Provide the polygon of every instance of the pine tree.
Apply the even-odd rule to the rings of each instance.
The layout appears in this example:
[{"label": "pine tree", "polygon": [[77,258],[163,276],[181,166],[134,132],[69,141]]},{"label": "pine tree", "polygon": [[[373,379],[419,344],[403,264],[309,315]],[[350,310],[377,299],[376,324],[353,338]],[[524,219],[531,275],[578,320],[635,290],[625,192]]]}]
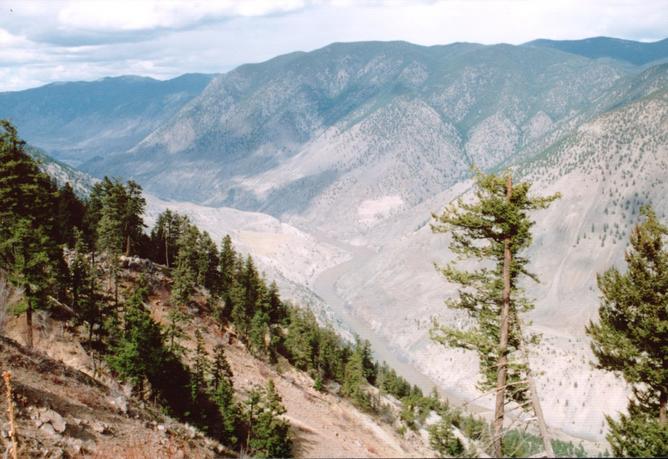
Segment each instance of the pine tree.
[{"label": "pine tree", "polygon": [[[246,434],[246,446],[249,448],[254,435],[255,424],[258,412],[261,409],[260,404],[262,400],[262,392],[260,387],[254,387],[250,389],[246,398],[243,402],[243,409],[244,407],[243,417],[245,422]],[[254,452],[250,451],[251,455]]]},{"label": "pine tree", "polygon": [[77,197],[68,181],[56,194],[56,218],[58,235],[57,239],[60,243],[64,243],[73,248],[75,244],[75,229],[83,231],[84,227],[85,207],[84,203]]},{"label": "pine tree", "polygon": [[260,310],[260,301],[266,288],[262,279],[256,269],[252,259],[250,255],[246,257],[245,261],[239,257],[236,263],[236,274],[233,283],[226,300],[231,303],[231,317],[236,329],[245,340],[249,339],[253,318],[258,310]]},{"label": "pine tree", "polygon": [[253,261],[252,257],[249,254],[246,258],[242,274],[240,280],[242,286],[245,294],[244,303],[244,314],[249,320],[254,316],[258,302],[262,293],[262,281]]},{"label": "pine tree", "polygon": [[235,328],[240,335],[242,339],[245,339],[250,328],[250,319],[246,312],[246,295],[245,290],[239,281],[236,278],[226,296],[226,308],[230,308],[230,317]]},{"label": "pine tree", "polygon": [[198,284],[208,289],[212,296],[217,297],[220,293],[220,278],[219,265],[220,263],[218,249],[215,243],[207,232],[201,232],[198,242]]},{"label": "pine tree", "polygon": [[428,428],[430,446],[443,457],[459,457],[464,451],[464,447],[459,439],[454,435],[451,419],[446,417],[439,422],[433,425]]},{"label": "pine tree", "polygon": [[19,305],[16,311],[18,313],[25,312],[27,329],[26,344],[30,349],[33,345],[32,320],[33,312],[46,306],[49,293],[55,283],[56,275],[54,262],[50,255],[53,240],[47,235],[42,226],[34,227],[28,219],[22,219],[15,223],[10,237],[0,241],[0,251],[3,256],[3,265],[12,284],[23,291],[23,300]]},{"label": "pine tree", "polygon": [[26,312],[27,344],[32,348],[32,314],[34,310],[45,307],[48,295],[57,289],[59,283],[62,287],[66,270],[61,249],[57,243],[58,233],[55,223],[56,194],[57,189],[50,179],[40,171],[37,165],[24,151],[24,142],[19,139],[15,128],[8,121],[0,120],[0,202],[0,268],[7,272],[9,280],[14,286],[23,291],[24,300],[20,308]]},{"label": "pine tree", "polygon": [[196,329],[195,334],[195,341],[196,345],[191,374],[191,383],[190,388],[192,401],[196,401],[201,395],[205,393],[206,381],[205,377],[210,372],[210,364],[203,337],[200,331]]},{"label": "pine tree", "polygon": [[290,312],[290,321],[287,335],[285,339],[285,347],[289,355],[291,363],[297,368],[303,370],[311,370],[314,366],[314,357],[316,354],[318,340],[317,331],[317,322],[311,310],[293,308]]},{"label": "pine tree", "polygon": [[217,345],[214,350],[214,358],[211,370],[212,376],[212,384],[215,388],[223,379],[227,379],[231,381],[233,374],[230,366],[225,355],[224,348],[222,345]]},{"label": "pine tree", "polygon": [[480,384],[481,390],[496,389],[496,402],[494,424],[494,449],[497,456],[502,455],[502,433],[505,403],[510,400],[523,401],[526,395],[527,385],[518,383],[526,378],[526,366],[511,359],[519,348],[521,337],[519,314],[533,308],[517,286],[520,276],[527,276],[537,281],[536,277],[526,270],[528,260],[519,253],[530,246],[532,239],[530,230],[534,223],[528,216],[528,211],[546,208],[557,196],[537,198],[529,196],[530,183],[526,182],[513,186],[511,175],[501,176],[476,173],[475,200],[467,203],[461,198],[446,208],[441,216],[433,216],[438,222],[432,226],[433,232],[447,232],[452,234],[451,251],[461,257],[467,257],[490,265],[471,271],[460,270],[452,263],[439,269],[447,280],[461,286],[458,297],[445,301],[449,307],[466,311],[475,321],[474,329],[466,330],[435,324],[432,330],[432,338],[440,343],[478,351],[483,378]]},{"label": "pine tree", "polygon": [[168,209],[159,215],[155,225],[151,232],[151,241],[153,248],[153,257],[159,263],[165,264],[168,268],[172,266],[172,261],[176,253],[177,247],[177,241],[181,234],[182,230],[187,223],[187,217],[183,217]]},{"label": "pine tree", "polygon": [[596,278],[602,296],[598,323],[590,322],[585,330],[592,337],[592,349],[601,368],[620,373],[628,383],[634,386],[634,396],[629,405],[629,414],[621,416],[619,422],[607,417],[611,432],[609,438],[614,454],[620,456],[668,456],[668,251],[665,246],[668,228],[660,223],[651,207],[642,207],[641,213],[646,219],[636,226],[630,234],[630,248],[626,251],[625,258],[628,268],[623,275],[615,266]]},{"label": "pine tree", "polygon": [[143,221],[143,216],[146,206],[146,202],[143,196],[141,187],[135,181],[128,181],[126,186],[123,188],[125,192],[125,198],[122,217],[123,227],[123,235],[125,242],[125,255],[128,256],[134,253],[132,249],[142,238],[145,225]]},{"label": "pine tree", "polygon": [[289,423],[280,417],[286,412],[286,410],[272,380],[269,380],[265,388],[252,394],[248,398],[254,402],[246,405],[253,406],[254,412],[251,435],[249,436],[248,445],[253,456],[262,458],[273,457],[287,457],[291,456],[292,441],[289,432]]},{"label": "pine tree", "polygon": [[220,255],[220,289],[222,293],[226,293],[231,289],[235,275],[235,269],[236,255],[230,236],[226,235],[223,239]]},{"label": "pine tree", "polygon": [[266,298],[264,302],[265,306],[265,310],[268,314],[270,319],[270,323],[277,324],[284,322],[287,317],[287,309],[285,305],[281,300],[278,287],[275,281],[272,281],[266,294]]},{"label": "pine tree", "polygon": [[317,359],[316,366],[318,370],[318,375],[325,379],[330,379],[340,382],[344,380],[345,366],[350,354],[349,348],[343,344],[341,338],[329,325],[328,327],[320,329],[317,335]]},{"label": "pine tree", "polygon": [[621,414],[616,422],[611,416],[605,416],[611,430],[607,437],[615,457],[668,457],[668,428],[657,419],[655,414],[658,409],[658,403],[654,403],[650,400],[629,400],[628,414]]},{"label": "pine tree", "polygon": [[75,255],[70,267],[70,290],[72,301],[72,306],[76,314],[79,321],[88,325],[89,337],[89,342],[92,341],[94,330],[96,325],[101,325],[103,320],[102,301],[102,296],[98,293],[96,276],[92,269],[91,265],[86,258],[87,248],[82,232],[75,227],[73,231],[74,243],[74,249]]},{"label": "pine tree", "polygon": [[361,356],[365,378],[370,384],[375,385],[378,368],[373,359],[370,342],[367,340],[362,340],[358,337],[356,337],[356,341],[354,353],[359,353]]},{"label": "pine tree", "polygon": [[250,326],[248,340],[251,352],[256,356],[261,356],[265,355],[270,356],[271,341],[270,343],[271,336],[269,324],[269,316],[263,310],[258,310],[254,315],[250,323]]},{"label": "pine tree", "polygon": [[219,434],[227,444],[234,446],[238,442],[239,420],[240,415],[239,409],[234,400],[234,392],[232,378],[233,374],[229,364],[225,356],[223,346],[217,345],[214,351],[214,360],[211,371],[211,396],[218,408],[221,418],[221,424]]},{"label": "pine tree", "polygon": [[104,197],[109,191],[113,185],[111,181],[108,177],[104,177],[101,181],[94,183],[85,202],[85,212],[83,225],[86,229],[84,234],[86,242],[90,249],[93,261],[93,265],[98,246],[97,237],[97,228],[101,217]]},{"label": "pine tree", "polygon": [[142,194],[141,188],[136,182],[130,181],[125,185],[116,180],[111,180],[106,177],[102,181],[94,186],[88,204],[88,223],[96,231],[96,244],[99,251],[107,253],[110,269],[110,284],[113,280],[116,300],[118,302],[118,288],[119,258],[124,252],[125,256],[132,254],[132,247],[137,244],[142,237],[144,225],[142,216],[145,206],[145,201]]},{"label": "pine tree", "polygon": [[149,311],[143,306],[148,296],[147,288],[140,282],[139,286],[135,289],[128,301],[125,310],[123,324],[118,338],[112,346],[112,352],[108,358],[110,366],[119,376],[123,380],[130,381],[136,388],[139,395],[143,394],[144,384],[158,374],[166,359],[160,327],[151,317]]},{"label": "pine tree", "polygon": [[57,189],[48,176],[40,171],[36,163],[25,151],[25,142],[19,139],[17,131],[12,124],[5,120],[0,120],[0,236],[5,238],[10,236],[12,227],[18,220],[27,218],[36,225],[43,226],[48,234],[53,237],[55,233],[54,223]]},{"label": "pine tree", "polygon": [[123,205],[125,201],[123,187],[117,182],[108,182],[108,187],[104,189],[104,193],[101,197],[101,206],[99,212],[99,218],[96,228],[96,238],[98,251],[106,254],[108,258],[109,268],[109,288],[111,288],[113,283],[115,303],[118,303],[118,278],[120,267],[120,262],[119,258],[122,254],[124,241],[123,232],[124,223],[122,218],[124,213]]},{"label": "pine tree", "polygon": [[173,282],[172,291],[171,293],[173,301],[178,305],[188,305],[195,291],[196,285],[196,274],[192,269],[190,265],[186,259],[177,259],[176,266],[172,272]]},{"label": "pine tree", "polygon": [[197,285],[199,261],[198,242],[200,235],[199,230],[193,225],[189,224],[183,231],[177,242],[178,251],[175,260],[175,267],[172,273],[173,280],[172,297],[177,304],[184,305],[189,303]]},{"label": "pine tree", "polygon": [[365,410],[369,410],[371,406],[370,398],[366,388],[368,382],[366,378],[365,357],[361,346],[357,346],[347,363],[345,369],[344,380],[342,388],[342,393],[348,397],[359,407]]},{"label": "pine tree", "polygon": [[186,348],[181,343],[187,336],[184,329],[184,325],[190,322],[190,317],[187,315],[181,312],[179,308],[175,306],[169,311],[165,328],[164,335],[167,348],[167,351],[177,357],[180,358],[186,355]]}]

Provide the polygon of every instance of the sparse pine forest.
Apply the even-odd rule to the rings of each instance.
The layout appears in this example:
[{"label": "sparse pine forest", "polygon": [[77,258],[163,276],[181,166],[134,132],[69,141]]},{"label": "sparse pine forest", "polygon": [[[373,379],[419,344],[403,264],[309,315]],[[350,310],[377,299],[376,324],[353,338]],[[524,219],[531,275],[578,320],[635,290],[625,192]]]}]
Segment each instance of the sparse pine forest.
[{"label": "sparse pine forest", "polygon": [[[195,426],[227,446],[257,457],[290,456],[292,439],[288,423],[281,417],[286,411],[273,383],[251,391],[244,400],[237,397],[223,345],[209,353],[199,330],[190,336],[185,332],[197,299],[205,298],[208,313],[222,328],[230,327],[253,355],[273,364],[283,360],[312,376],[316,390],[336,390],[360,409],[392,422],[394,415],[384,400],[389,395],[402,405],[398,416],[405,429],[419,430],[432,410],[447,420],[432,436],[449,435],[454,425],[474,441],[484,436],[484,423],[449,407],[435,395],[425,396],[420,388],[413,386],[386,365],[374,361],[369,343],[359,338],[352,344],[342,339],[332,327],[320,325],[311,311],[284,302],[275,283],[268,283],[258,271],[252,258],[236,251],[228,235],[219,246],[185,217],[167,209],[148,232],[143,221],[145,202],[138,184],[106,178],[95,184],[87,197],[76,196],[68,184],[59,188],[24,151],[24,145],[13,126],[4,121],[0,147],[0,184],[3,242],[0,246],[3,270],[14,287],[23,291],[23,300],[12,313],[26,315],[27,345],[32,345],[32,312],[41,309],[63,308],[73,313],[72,323],[82,328],[81,342],[115,378],[131,385],[136,398],[154,402],[170,415]],[[152,317],[147,304],[152,288],[149,277],[156,270],[163,270],[171,279],[171,309],[163,326]],[[144,273],[132,283],[123,278],[123,270],[137,262]],[[461,441],[455,438],[458,450],[464,451]]]},{"label": "sparse pine forest", "polygon": [[[286,363],[309,374],[316,390],[338,393],[362,410],[392,424],[398,417],[401,433],[428,428],[430,446],[440,455],[457,457],[487,455],[525,457],[543,450],[557,456],[586,456],[583,446],[504,427],[506,405],[513,403],[537,409],[525,347],[538,339],[524,334],[521,314],[533,307],[518,284],[522,276],[537,280],[528,270],[524,251],[532,244],[530,211],[547,207],[556,197],[529,197],[530,181],[512,185],[512,177],[478,174],[475,202],[458,201],[439,216],[433,230],[453,234],[452,252],[486,263],[478,271],[463,271],[452,265],[439,268],[447,280],[460,286],[459,294],[448,306],[468,312],[474,328],[463,330],[437,323],[432,337],[442,344],[476,350],[481,358],[481,391],[494,391],[498,405],[492,425],[448,405],[435,393],[426,395],[387,366],[374,360],[370,344],[360,336],[353,344],[340,337],[333,327],[318,322],[313,312],[282,300],[277,284],[267,282],[250,256],[238,252],[229,236],[218,242],[184,216],[167,209],[149,230],[142,220],[146,205],[139,184],[106,178],[94,185],[88,196],[78,196],[69,184],[59,187],[28,155],[13,125],[2,120],[0,142],[0,269],[13,287],[23,293],[12,313],[25,316],[26,344],[32,348],[33,314],[42,309],[69,310],[72,324],[82,330],[81,345],[99,360],[100,369],[131,386],[135,398],[152,402],[169,415],[193,425],[235,451],[257,457],[290,457],[293,435],[280,394],[271,380],[240,397],[234,386],[233,374],[223,345],[209,350],[201,331],[188,332],[193,315],[206,314],[229,335],[234,335],[254,357],[276,366]],[[631,246],[627,253],[628,273],[611,269],[597,279],[602,295],[600,321],[586,326],[600,368],[620,373],[635,389],[626,415],[608,417],[609,441],[615,456],[668,455],[667,393],[668,343],[668,251],[665,246],[668,231],[641,196],[625,197],[617,192],[617,182],[607,183],[604,169],[599,169],[603,192],[609,192],[615,209],[625,223],[598,222],[586,229],[581,238],[599,237],[604,245],[609,232],[616,244],[628,235]],[[154,287],[151,278],[157,272],[169,279],[169,316],[158,322],[146,305]],[[637,165],[620,155],[620,164],[609,166],[622,170],[624,181],[636,180]],[[133,263],[142,273],[130,283],[124,277],[124,269]],[[630,224],[642,219],[631,231]],[[434,414],[438,421],[426,422]]]}]

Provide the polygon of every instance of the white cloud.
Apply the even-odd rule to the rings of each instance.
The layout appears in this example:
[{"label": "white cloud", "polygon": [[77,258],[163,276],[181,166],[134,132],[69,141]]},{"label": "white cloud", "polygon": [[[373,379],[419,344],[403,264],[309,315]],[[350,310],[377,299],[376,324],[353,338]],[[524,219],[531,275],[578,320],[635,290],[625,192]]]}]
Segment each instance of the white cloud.
[{"label": "white cloud", "polygon": [[0,0],[0,90],[20,89],[57,80],[92,79],[103,76],[135,73],[164,78],[187,72],[223,72],[243,63],[260,61],[291,51],[316,49],[335,41],[404,40],[425,45],[442,44],[458,41],[489,43],[521,43],[537,38],[572,39],[603,35],[642,40],[664,39],[668,26],[668,11],[663,0],[645,0],[641,2],[626,0],[559,0],[453,0],[431,1],[387,0],[222,0],[217,1],[133,0],[84,0],[76,1]]},{"label": "white cloud", "polygon": [[14,47],[23,45],[27,43],[27,41],[21,37],[14,35],[8,31],[4,29],[0,28],[0,47]]},{"label": "white cloud", "polygon": [[109,0],[100,0],[96,1],[70,1],[58,14],[59,24],[63,27],[85,30],[143,30],[155,28],[183,28],[206,19],[227,18],[242,16],[260,16],[297,10],[305,6],[303,1],[295,0],[261,0],[239,1],[224,0],[216,1],[197,1],[181,2],[158,0],[128,1]]}]

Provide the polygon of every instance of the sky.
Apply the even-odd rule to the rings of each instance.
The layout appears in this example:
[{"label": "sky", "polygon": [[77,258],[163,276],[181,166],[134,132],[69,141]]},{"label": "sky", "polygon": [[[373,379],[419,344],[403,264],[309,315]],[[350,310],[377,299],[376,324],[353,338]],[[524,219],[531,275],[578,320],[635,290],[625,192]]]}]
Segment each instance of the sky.
[{"label": "sky", "polygon": [[19,90],[58,81],[93,80],[109,76],[133,74],[165,79],[191,72],[214,73],[226,72],[244,63],[258,62],[293,51],[310,51],[334,42],[374,40],[403,40],[422,45],[446,44],[454,42],[503,43],[519,44],[538,38],[577,39],[595,36],[608,36],[643,41],[654,41],[668,37],[668,0],[333,0],[111,0],[0,0],[0,91]]}]

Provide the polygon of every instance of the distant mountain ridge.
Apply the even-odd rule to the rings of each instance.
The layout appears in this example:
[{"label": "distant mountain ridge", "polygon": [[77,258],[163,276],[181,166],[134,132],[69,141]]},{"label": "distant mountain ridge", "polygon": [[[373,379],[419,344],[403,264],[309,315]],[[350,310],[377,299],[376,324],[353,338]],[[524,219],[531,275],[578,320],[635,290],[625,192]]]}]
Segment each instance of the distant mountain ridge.
[{"label": "distant mountain ridge", "polygon": [[214,75],[187,74],[170,80],[162,81],[146,77],[132,76],[109,77],[95,81],[63,82],[49,84],[41,87],[15,92],[0,92],[0,117],[10,119],[19,129],[22,135],[34,145],[43,149],[60,160],[73,164],[79,164],[94,156],[125,151],[130,148],[201,92]]},{"label": "distant mountain ridge", "polygon": [[[20,92],[0,94],[1,116],[10,116],[28,140],[59,159],[97,176],[112,175],[138,180],[147,191],[164,198],[264,212],[320,228],[331,217],[358,232],[455,184],[467,175],[472,163],[487,170],[513,162],[515,157],[535,155],[577,125],[602,112],[646,93],[640,74],[652,85],[665,75],[665,66],[635,66],[624,60],[627,47],[643,50],[644,61],[665,56],[660,45],[604,38],[570,42],[538,40],[521,46],[462,43],[424,47],[404,42],[371,42],[335,43],[314,51],[285,54],[261,63],[243,65],[223,75],[187,75],[163,82],[139,77],[119,77],[84,83],[63,83]],[[609,59],[586,58],[599,49],[607,51]]]},{"label": "distant mountain ridge", "polygon": [[526,45],[540,47],[548,47],[594,59],[599,58],[609,58],[627,62],[636,65],[643,65],[655,61],[668,59],[668,38],[654,42],[640,42],[607,37],[594,37],[580,40],[557,40],[539,39],[526,43]]},{"label": "distant mountain ridge", "polygon": [[[155,194],[213,205],[225,205],[279,215],[326,211],[317,209],[321,197],[336,206],[348,197],[338,195],[343,189],[359,197],[359,203],[398,193],[409,206],[465,177],[472,162],[488,168],[516,153],[521,147],[537,139],[565,119],[583,110],[597,97],[627,73],[622,64],[595,62],[549,49],[504,45],[486,46],[470,44],[424,47],[403,42],[369,43],[337,43],[309,53],[294,53],[259,64],[244,66],[214,79],[199,96],[128,152],[89,162],[83,168],[98,175],[103,173],[130,174]],[[422,176],[419,181],[413,176],[419,169]],[[197,175],[198,181],[185,179]]]}]

